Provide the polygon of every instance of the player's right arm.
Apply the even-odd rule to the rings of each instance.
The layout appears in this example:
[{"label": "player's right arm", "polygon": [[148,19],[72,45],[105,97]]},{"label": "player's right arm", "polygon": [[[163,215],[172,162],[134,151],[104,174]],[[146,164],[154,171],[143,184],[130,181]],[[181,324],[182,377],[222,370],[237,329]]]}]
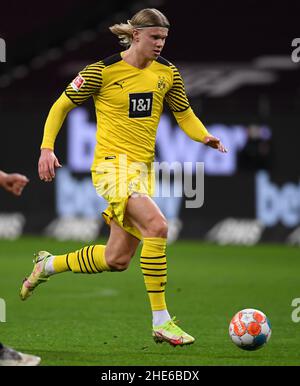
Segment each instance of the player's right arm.
[{"label": "player's right arm", "polygon": [[44,134],[42,143],[41,148],[41,152],[38,164],[38,170],[40,179],[50,183],[55,176],[55,168],[61,167],[61,166],[54,152],[54,148],[55,140],[60,129],[67,115],[76,105],[68,98],[64,92],[52,106],[47,117],[44,129]]},{"label": "player's right arm", "polygon": [[50,183],[55,176],[55,169],[61,166],[54,152],[54,147],[56,138],[68,113],[75,107],[80,105],[101,88],[102,82],[102,71],[103,67],[100,62],[89,65],[80,72],[76,78],[72,81],[51,108],[45,123],[43,139],[41,147],[41,152],[38,165],[38,170],[40,179]]}]

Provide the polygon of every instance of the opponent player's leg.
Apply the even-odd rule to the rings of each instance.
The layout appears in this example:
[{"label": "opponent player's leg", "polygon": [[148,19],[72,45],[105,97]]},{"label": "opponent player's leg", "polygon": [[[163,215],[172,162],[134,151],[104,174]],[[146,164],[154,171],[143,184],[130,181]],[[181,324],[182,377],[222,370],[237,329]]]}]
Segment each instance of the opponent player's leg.
[{"label": "opponent player's leg", "polygon": [[59,273],[70,271],[77,273],[100,273],[104,271],[123,271],[128,267],[131,258],[134,254],[139,243],[138,239],[128,233],[120,227],[112,220],[110,230],[110,236],[107,245],[93,245],[87,246],[73,252],[61,255],[53,255],[46,251],[40,251],[36,256],[34,260],[35,265],[32,272],[29,277],[24,279],[20,294],[21,300],[26,300],[32,293],[35,288],[40,284],[48,281],[50,276]]},{"label": "opponent player's leg", "polygon": [[126,212],[126,216],[135,227],[139,230],[143,237],[143,247],[141,253],[141,266],[145,284],[148,293],[153,315],[153,336],[157,342],[166,341],[173,345],[177,345],[190,344],[194,342],[194,338],[186,333],[175,324],[168,312],[165,299],[165,288],[167,280],[167,266],[166,255],[167,233],[168,232],[167,221],[156,204],[150,197],[144,195],[133,194],[128,201]]},{"label": "opponent player's leg", "polygon": [[4,346],[0,341],[0,366],[37,366],[41,362],[41,358],[37,356],[20,352],[17,351],[10,347]]}]

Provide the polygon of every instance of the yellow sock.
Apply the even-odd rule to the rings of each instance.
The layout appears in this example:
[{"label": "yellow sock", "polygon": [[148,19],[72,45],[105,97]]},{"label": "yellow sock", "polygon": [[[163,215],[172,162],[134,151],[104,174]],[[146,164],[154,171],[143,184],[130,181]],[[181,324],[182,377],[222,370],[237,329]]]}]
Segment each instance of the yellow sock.
[{"label": "yellow sock", "polygon": [[141,253],[141,266],[144,277],[145,284],[149,297],[152,311],[167,310],[165,299],[165,287],[167,280],[167,265],[165,252],[166,250],[167,238],[143,238],[143,245]]},{"label": "yellow sock", "polygon": [[53,265],[54,269],[56,273],[68,271],[72,271],[75,273],[97,273],[105,271],[110,271],[110,268],[107,263],[105,257],[105,245],[93,245],[81,249],[67,254],[54,256]]}]

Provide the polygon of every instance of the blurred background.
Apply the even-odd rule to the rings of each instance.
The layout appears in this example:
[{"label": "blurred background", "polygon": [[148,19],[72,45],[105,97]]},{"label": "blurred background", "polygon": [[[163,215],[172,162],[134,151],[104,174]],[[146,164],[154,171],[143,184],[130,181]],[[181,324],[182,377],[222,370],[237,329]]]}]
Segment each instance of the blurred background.
[{"label": "blurred background", "polygon": [[204,188],[204,202],[201,208],[186,208],[186,198],[156,199],[169,221],[169,240],[184,239],[201,239],[223,244],[252,245],[261,242],[276,242],[300,245],[300,158],[299,154],[300,124],[300,38],[299,24],[300,2],[289,1],[274,3],[245,0],[239,3],[219,0],[201,1],[188,1],[178,4],[171,0],[133,1],[116,0],[86,1],[54,0],[48,3],[11,1],[1,5],[0,120],[0,168],[8,172],[21,172],[31,179],[20,200],[0,190],[0,238],[14,239],[23,234],[46,235],[61,239],[90,240],[109,234],[107,227],[103,226],[100,214],[105,204],[96,194],[92,185],[89,172],[95,141],[95,116],[92,100],[70,113],[57,139],[55,152],[63,166],[53,184],[42,183],[38,178],[37,165],[44,123],[51,106],[68,84],[84,66],[116,53],[122,49],[117,40],[107,28],[116,22],[124,22],[140,9],[148,7],[158,8],[170,19],[171,27],[163,55],[178,67],[181,72],[192,107],[211,133],[221,138],[229,151],[227,155],[220,154],[188,138],[178,127],[167,107],[159,125],[157,141],[157,161],[204,162],[205,171]]}]

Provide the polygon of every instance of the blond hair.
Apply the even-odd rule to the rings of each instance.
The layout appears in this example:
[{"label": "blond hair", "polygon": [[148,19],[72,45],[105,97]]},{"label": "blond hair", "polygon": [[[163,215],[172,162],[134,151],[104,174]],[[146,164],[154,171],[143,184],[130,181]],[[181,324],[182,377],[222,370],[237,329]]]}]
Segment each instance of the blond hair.
[{"label": "blond hair", "polygon": [[120,44],[126,47],[130,46],[132,42],[133,36],[133,31],[135,28],[160,27],[169,28],[170,26],[168,19],[158,10],[154,8],[147,8],[138,12],[133,16],[131,20],[127,20],[127,23],[116,24],[110,27],[109,28],[112,33],[118,36],[120,40]]}]

